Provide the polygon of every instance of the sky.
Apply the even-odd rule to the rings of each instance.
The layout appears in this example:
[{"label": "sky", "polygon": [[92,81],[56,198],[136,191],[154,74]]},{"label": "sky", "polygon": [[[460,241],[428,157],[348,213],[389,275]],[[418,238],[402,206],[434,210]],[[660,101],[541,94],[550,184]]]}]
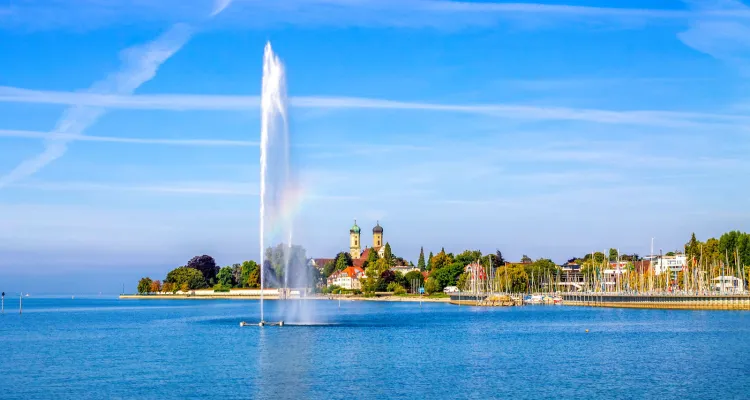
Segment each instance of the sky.
[{"label": "sky", "polygon": [[747,230],[749,222],[750,112],[750,5],[734,0],[667,1],[612,1],[549,0],[545,3],[429,0],[160,0],[0,0],[0,195],[0,288],[6,292],[85,293],[132,291],[141,275],[159,278],[196,255],[211,254],[221,266],[258,258],[260,101],[263,48],[269,40],[286,67],[292,158],[304,190],[295,213],[295,242],[304,246],[309,257],[330,257],[348,249],[348,234],[354,218],[363,231],[363,244],[371,244],[371,228],[379,221],[395,254],[416,262],[420,250],[460,252],[465,249],[501,250],[507,259],[548,258],[558,261],[615,247],[626,253],[649,254],[652,237],[656,251],[680,249],[694,231],[701,240],[732,230]]}]

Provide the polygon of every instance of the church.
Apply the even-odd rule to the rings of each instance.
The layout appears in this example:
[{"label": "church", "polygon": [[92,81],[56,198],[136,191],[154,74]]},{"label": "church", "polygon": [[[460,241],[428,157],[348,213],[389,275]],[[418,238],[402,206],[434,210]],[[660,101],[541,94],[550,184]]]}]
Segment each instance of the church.
[{"label": "church", "polygon": [[[354,220],[354,224],[350,230],[350,255],[355,265],[363,263],[369,257],[369,251],[376,251],[380,257],[383,257],[385,248],[383,238],[383,229],[379,224],[379,220],[373,230],[373,237],[372,248],[366,248],[364,253],[361,248],[362,244],[360,239],[361,229]],[[359,262],[356,260],[362,260]]]}]

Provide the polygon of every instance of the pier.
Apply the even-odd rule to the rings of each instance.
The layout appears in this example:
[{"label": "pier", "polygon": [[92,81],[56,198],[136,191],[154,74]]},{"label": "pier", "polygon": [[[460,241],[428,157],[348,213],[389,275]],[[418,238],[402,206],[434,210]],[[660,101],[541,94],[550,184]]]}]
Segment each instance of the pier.
[{"label": "pier", "polygon": [[568,306],[580,306],[624,308],[671,309],[716,310],[750,310],[750,295],[744,295],[721,294],[705,295],[667,294],[624,294],[602,293],[569,293],[567,294],[559,294],[563,300],[562,304]]}]

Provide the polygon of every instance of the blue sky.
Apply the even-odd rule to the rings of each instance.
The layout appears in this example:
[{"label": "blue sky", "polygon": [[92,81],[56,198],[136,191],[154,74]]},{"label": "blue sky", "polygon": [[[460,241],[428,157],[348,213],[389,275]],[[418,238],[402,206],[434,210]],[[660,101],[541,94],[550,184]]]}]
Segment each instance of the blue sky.
[{"label": "blue sky", "polygon": [[616,246],[626,252],[648,253],[651,239],[665,251],[681,247],[694,230],[701,240],[732,229],[747,230],[750,101],[746,95],[750,71],[750,6],[731,0],[648,2],[549,1],[545,3],[421,0],[152,1],[124,0],[0,1],[0,190],[0,285],[3,290],[116,292],[145,274],[158,277],[197,254],[212,254],[222,266],[258,256],[259,102],[263,45],[270,40],[286,66],[293,152],[306,192],[294,235],[313,257],[329,257],[348,246],[348,229],[355,217],[366,233],[379,219],[396,254],[416,261],[419,250],[501,249],[508,259],[549,257],[558,262],[577,255]]}]

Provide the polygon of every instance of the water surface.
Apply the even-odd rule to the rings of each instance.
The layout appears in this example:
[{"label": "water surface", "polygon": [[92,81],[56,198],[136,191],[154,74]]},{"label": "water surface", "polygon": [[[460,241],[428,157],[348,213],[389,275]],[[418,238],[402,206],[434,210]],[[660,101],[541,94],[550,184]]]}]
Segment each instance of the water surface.
[{"label": "water surface", "polygon": [[[360,302],[310,301],[320,325],[272,327],[238,327],[241,320],[258,321],[258,302],[233,300],[123,300],[103,298],[78,299],[27,299],[21,316],[6,300],[6,313],[0,319],[0,399],[54,398],[205,398],[212,397],[276,399],[429,398],[512,398],[517,399],[574,398],[746,398],[750,392],[750,313],[728,311],[640,310],[546,306],[506,308],[458,307],[446,304]],[[267,301],[266,320],[278,319],[283,302]]]}]

